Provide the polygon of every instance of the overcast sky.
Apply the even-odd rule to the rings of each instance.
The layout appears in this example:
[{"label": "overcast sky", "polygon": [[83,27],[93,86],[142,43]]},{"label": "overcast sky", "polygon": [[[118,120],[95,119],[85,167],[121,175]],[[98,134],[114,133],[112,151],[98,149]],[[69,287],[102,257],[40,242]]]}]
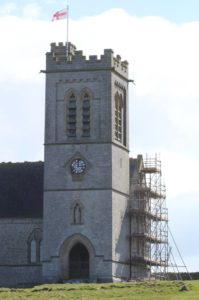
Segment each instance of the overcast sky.
[{"label": "overcast sky", "polygon": [[[136,85],[130,86],[130,144],[131,156],[160,153],[162,162],[162,171],[167,190],[167,203],[169,210],[170,227],[185,261],[190,271],[199,271],[199,230],[198,226],[199,196],[198,171],[199,167],[199,140],[198,136],[199,128],[198,116],[199,108],[199,90],[198,86],[199,74],[199,0],[169,0],[165,1],[155,0],[117,0],[113,1],[107,0],[96,2],[89,0],[70,0],[69,40],[87,55],[103,54],[104,48],[113,48],[115,55],[120,54],[123,60],[129,60],[130,78],[135,80]],[[41,69],[45,69],[45,53],[49,51],[51,42],[66,42],[66,20],[51,22],[53,13],[65,7],[65,1],[42,0],[38,1],[6,1],[0,0],[0,35],[1,39],[0,56],[0,99],[1,103],[0,118],[0,137],[1,141],[0,156],[0,161],[28,161],[43,160],[44,111],[45,81],[44,75],[39,73]]]}]

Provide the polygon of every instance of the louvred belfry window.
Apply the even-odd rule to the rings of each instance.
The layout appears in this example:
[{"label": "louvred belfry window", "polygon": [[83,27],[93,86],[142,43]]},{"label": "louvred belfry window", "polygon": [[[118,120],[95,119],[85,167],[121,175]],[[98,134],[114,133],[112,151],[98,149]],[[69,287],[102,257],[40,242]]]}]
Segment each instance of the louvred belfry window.
[{"label": "louvred belfry window", "polygon": [[82,136],[85,137],[89,137],[90,135],[90,97],[88,93],[86,93],[83,95],[82,104]]},{"label": "louvred belfry window", "polygon": [[68,100],[67,107],[67,115],[68,113],[67,120],[67,135],[70,137],[75,137],[76,135],[76,98],[74,93],[72,93],[69,98]]}]

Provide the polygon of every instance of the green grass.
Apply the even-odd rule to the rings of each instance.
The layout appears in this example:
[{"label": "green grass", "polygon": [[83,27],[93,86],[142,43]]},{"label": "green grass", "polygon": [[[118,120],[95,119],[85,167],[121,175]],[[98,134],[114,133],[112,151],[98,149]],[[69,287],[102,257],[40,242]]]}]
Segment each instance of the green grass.
[{"label": "green grass", "polygon": [[41,285],[25,289],[16,289],[0,288],[0,299],[21,300],[25,299],[34,300],[80,300],[97,300],[101,299],[122,300],[130,300],[128,299],[137,300],[199,300],[199,281],[191,281],[185,282],[185,286],[189,289],[185,291],[181,291],[181,288],[184,284],[183,282],[171,281],[156,281],[152,282],[132,283],[120,283],[98,284],[61,284]]}]

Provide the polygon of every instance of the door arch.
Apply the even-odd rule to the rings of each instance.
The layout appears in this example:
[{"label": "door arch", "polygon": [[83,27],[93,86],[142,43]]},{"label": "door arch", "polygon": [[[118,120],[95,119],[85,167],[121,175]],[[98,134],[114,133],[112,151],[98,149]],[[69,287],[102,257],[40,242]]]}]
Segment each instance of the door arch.
[{"label": "door arch", "polygon": [[70,254],[74,246],[78,244],[79,243],[85,247],[88,252],[89,256],[89,261],[88,265],[89,269],[89,277],[86,279],[93,278],[94,278],[96,273],[96,263],[95,256],[96,258],[95,249],[90,240],[85,236],[81,234],[75,233],[64,240],[60,248],[59,255],[59,277],[60,281],[64,281],[69,280],[70,276],[69,274],[70,264]]},{"label": "door arch", "polygon": [[71,248],[69,255],[69,278],[72,279],[82,279],[89,278],[89,253],[87,249],[82,243],[78,242]]}]

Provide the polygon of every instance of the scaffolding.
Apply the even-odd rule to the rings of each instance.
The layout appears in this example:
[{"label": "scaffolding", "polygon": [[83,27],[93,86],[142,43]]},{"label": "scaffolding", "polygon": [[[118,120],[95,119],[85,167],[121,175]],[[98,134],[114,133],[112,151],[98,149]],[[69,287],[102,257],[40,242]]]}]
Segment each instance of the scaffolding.
[{"label": "scaffolding", "polygon": [[129,210],[130,224],[130,256],[131,278],[156,278],[161,279],[167,277],[168,267],[168,211],[166,207],[166,193],[165,186],[162,182],[161,166],[161,162],[158,156],[152,157],[146,156],[145,160],[141,155],[138,155],[137,159],[131,159],[131,165],[133,166],[133,170],[131,173]]}]

